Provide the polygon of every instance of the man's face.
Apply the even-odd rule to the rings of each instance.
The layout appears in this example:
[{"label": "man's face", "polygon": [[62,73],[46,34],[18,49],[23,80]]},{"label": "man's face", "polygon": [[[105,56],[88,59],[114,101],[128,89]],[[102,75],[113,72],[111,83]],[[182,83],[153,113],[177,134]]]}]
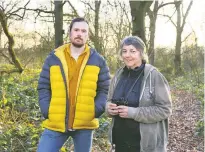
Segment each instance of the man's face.
[{"label": "man's face", "polygon": [[74,46],[79,48],[83,46],[87,41],[88,37],[88,32],[89,28],[87,23],[83,21],[81,22],[76,22],[74,23],[72,28],[70,32],[70,40],[73,45]]}]

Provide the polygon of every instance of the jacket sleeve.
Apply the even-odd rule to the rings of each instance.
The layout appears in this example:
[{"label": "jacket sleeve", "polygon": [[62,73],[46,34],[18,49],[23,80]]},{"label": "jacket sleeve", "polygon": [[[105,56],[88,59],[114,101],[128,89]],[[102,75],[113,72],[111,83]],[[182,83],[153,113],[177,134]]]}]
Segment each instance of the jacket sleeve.
[{"label": "jacket sleeve", "polygon": [[114,90],[114,82],[116,78],[114,76],[111,80],[110,86],[109,87],[108,96],[105,108],[105,112],[108,117],[112,117],[113,116],[108,113],[108,103],[110,103],[111,102]]},{"label": "jacket sleeve", "polygon": [[107,98],[108,90],[110,83],[110,76],[109,69],[104,59],[103,59],[101,64],[100,67],[100,71],[98,76],[97,89],[97,93],[95,99],[95,117],[97,118],[101,116],[104,112],[105,110],[105,106]]},{"label": "jacket sleeve", "polygon": [[166,119],[170,116],[171,112],[172,103],[171,102],[171,96],[169,86],[167,81],[161,73],[157,72],[155,72],[154,76],[153,74],[154,82],[154,105],[152,106],[141,107],[135,108],[129,107],[128,110],[128,117],[132,118],[137,121],[143,123],[154,123]]},{"label": "jacket sleeve", "polygon": [[48,117],[48,113],[49,107],[51,96],[50,77],[50,71],[49,58],[46,59],[41,72],[40,74],[40,78],[39,78],[37,90],[38,92],[39,104],[41,112],[43,116],[43,117],[47,119]]}]

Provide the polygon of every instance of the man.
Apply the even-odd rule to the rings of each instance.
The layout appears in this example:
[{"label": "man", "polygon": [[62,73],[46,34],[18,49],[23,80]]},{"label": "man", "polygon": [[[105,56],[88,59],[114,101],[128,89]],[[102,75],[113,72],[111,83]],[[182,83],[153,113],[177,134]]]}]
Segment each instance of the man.
[{"label": "man", "polygon": [[82,18],[74,18],[70,25],[70,41],[71,43],[63,45],[52,51],[45,61],[39,80],[38,84],[39,102],[41,111],[45,119],[43,123],[45,129],[40,139],[37,152],[58,152],[69,137],[73,137],[75,152],[90,152],[92,145],[93,130],[99,127],[98,117],[104,112],[110,80],[109,70],[104,59],[93,49],[86,44],[88,37],[88,29],[89,31],[88,23]]}]

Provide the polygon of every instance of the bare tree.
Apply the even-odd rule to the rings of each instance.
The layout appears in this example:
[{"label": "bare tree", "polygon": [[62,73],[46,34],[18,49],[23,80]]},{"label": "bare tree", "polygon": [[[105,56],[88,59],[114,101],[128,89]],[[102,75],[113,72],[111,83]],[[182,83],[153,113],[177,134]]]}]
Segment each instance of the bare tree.
[{"label": "bare tree", "polygon": [[[186,21],[186,19],[188,15],[190,10],[193,3],[193,0],[191,0],[187,9],[184,15],[183,12],[183,11],[182,1],[178,1],[174,0],[176,1],[175,5],[177,12],[177,21],[176,30],[177,34],[176,38],[175,53],[175,75],[180,75],[182,73],[181,60],[181,52],[182,38],[182,34]],[[181,5],[182,7],[180,7]]]},{"label": "bare tree", "polygon": [[[175,53],[175,57],[174,61],[175,67],[175,75],[181,75],[182,73],[181,56],[181,47],[184,40],[182,40],[182,35],[184,28],[184,27],[186,23],[186,19],[192,6],[193,2],[193,0],[190,0],[189,4],[184,14],[183,7],[183,1],[179,1],[175,0],[174,2],[176,10],[171,16],[163,14],[162,16],[169,18],[169,21],[175,26],[176,30],[176,36]],[[176,11],[177,13],[177,19],[176,23],[175,23],[172,18],[174,15]],[[185,38],[186,40],[190,34]],[[160,13],[159,15],[161,15]]]},{"label": "bare tree", "polygon": [[155,48],[154,42],[155,38],[156,24],[157,17],[158,7],[158,1],[155,1],[154,3],[154,7],[152,12],[150,8],[148,8],[147,12],[150,20],[149,33],[150,31],[149,44],[147,51],[150,65],[151,64],[154,65],[154,61],[155,53],[154,48],[155,50],[154,46]]},{"label": "bare tree", "polygon": [[[50,2],[51,6],[49,11],[47,8],[48,7],[32,9],[27,9],[28,11],[32,11],[37,14],[35,16],[35,20],[38,19],[42,19],[46,22],[49,22],[54,23],[55,37],[55,48],[56,48],[63,44],[63,36],[64,32],[63,27],[63,15],[68,16],[71,14],[63,14],[63,8],[64,4],[68,1],[58,0],[56,0],[53,2],[52,1]],[[54,10],[52,9],[53,5],[54,3]]]},{"label": "bare tree", "polygon": [[113,37],[113,41],[115,45],[116,53],[118,52],[120,45],[121,40],[126,36],[130,35],[132,30],[132,23],[130,22],[129,15],[130,11],[129,9],[129,5],[125,5],[127,4],[125,2],[116,0],[117,1],[113,1],[113,3],[112,3],[108,1],[108,3],[111,7],[112,10],[116,10],[117,12],[115,13],[117,13],[114,19],[115,19],[115,24],[113,21],[113,17],[111,20],[109,24],[111,26],[109,26],[114,34],[112,37]]},{"label": "bare tree", "polygon": [[22,7],[18,7],[19,1],[17,1],[13,3],[11,1],[7,3],[5,2],[1,2],[0,9],[0,22],[3,29],[4,33],[8,39],[8,49],[9,55],[11,59],[12,64],[17,68],[10,71],[7,71],[8,73],[13,72],[17,72],[21,73],[23,70],[23,68],[15,53],[14,48],[15,41],[14,40],[13,36],[9,30],[8,25],[8,20],[12,18],[17,20],[21,20],[23,19],[25,15],[25,11],[28,4],[29,4],[30,0],[28,0],[25,4],[23,8]]},{"label": "bare tree", "polygon": [[[43,19],[43,21],[48,22],[54,23],[55,37],[55,48],[56,48],[63,44],[63,34],[65,33],[63,28],[63,24],[65,20],[66,21],[68,17],[75,17],[79,16],[77,11],[70,1],[66,0],[55,0],[54,2],[51,0],[50,5],[51,3],[50,11],[45,5],[45,7],[33,9],[28,9],[26,10],[32,11],[36,13],[35,19]],[[63,10],[63,8],[66,3],[68,3],[69,4],[71,8],[70,8],[73,12],[68,13],[64,13]],[[53,8],[53,3],[54,5],[54,11]]]},{"label": "bare tree", "polygon": [[147,54],[148,52],[149,62],[150,64],[154,65],[155,55],[155,47],[154,43],[155,37],[156,26],[156,22],[158,14],[158,11],[162,8],[166,6],[171,4],[175,4],[175,2],[169,2],[167,3],[161,2],[161,4],[159,4],[159,1],[155,1],[154,4],[153,10],[152,11],[149,7],[147,11],[150,21],[149,30],[149,39],[147,43],[148,47]]},{"label": "bare tree", "polygon": [[100,19],[99,17],[101,5],[101,0],[96,0],[94,1],[94,5],[93,7],[93,2],[82,0],[81,1],[87,8],[88,6],[89,12],[88,14],[88,12],[84,15],[88,17],[86,18],[91,21],[91,18],[87,16],[90,16],[93,12],[94,16],[94,21],[89,23],[92,24],[93,22],[93,28],[94,26],[93,30],[91,27],[90,30],[90,39],[93,43],[96,49],[99,53],[103,54],[103,46],[102,41],[100,35],[99,19]]}]

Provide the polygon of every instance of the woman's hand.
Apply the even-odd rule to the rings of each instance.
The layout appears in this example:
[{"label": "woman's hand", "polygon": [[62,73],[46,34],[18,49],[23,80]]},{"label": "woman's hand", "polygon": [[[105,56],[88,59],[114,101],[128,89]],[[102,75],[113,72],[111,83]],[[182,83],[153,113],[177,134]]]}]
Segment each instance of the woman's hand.
[{"label": "woman's hand", "polygon": [[128,107],[126,106],[121,105],[117,107],[118,109],[119,116],[123,118],[128,118]]},{"label": "woman's hand", "polygon": [[109,114],[115,116],[113,115],[118,115],[118,108],[116,104],[111,103],[107,103],[108,111]]}]

